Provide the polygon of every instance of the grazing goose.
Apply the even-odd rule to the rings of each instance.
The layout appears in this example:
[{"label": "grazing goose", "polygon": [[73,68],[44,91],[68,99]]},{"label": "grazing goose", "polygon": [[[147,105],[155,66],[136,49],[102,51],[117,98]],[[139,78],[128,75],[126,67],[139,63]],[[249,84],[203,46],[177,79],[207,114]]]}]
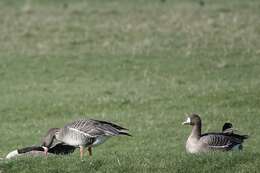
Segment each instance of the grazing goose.
[{"label": "grazing goose", "polygon": [[191,125],[192,127],[192,131],[186,143],[186,151],[189,153],[198,153],[212,151],[228,151],[236,148],[241,149],[242,144],[244,140],[248,138],[248,136],[246,135],[241,135],[230,133],[222,133],[224,132],[218,133],[209,133],[201,134],[201,125],[202,127],[201,119],[198,115],[193,113],[189,116],[185,122],[182,123],[185,125]]},{"label": "grazing goose", "polygon": [[57,128],[51,128],[44,137],[41,146],[32,146],[19,149],[13,151],[7,154],[6,158],[8,159],[13,158],[19,156],[40,156],[47,155],[46,148],[45,146],[48,146],[48,153],[58,155],[64,155],[72,153],[76,148],[76,147],[65,144],[62,142],[58,141],[55,139],[52,140],[52,143],[47,143],[47,142],[50,138],[50,134],[57,131],[59,129]]},{"label": "grazing goose", "polygon": [[62,142],[68,145],[81,148],[80,149],[80,155],[81,159],[83,158],[84,148],[84,147],[88,147],[88,151],[90,156],[92,155],[92,147],[96,146],[105,142],[108,138],[112,136],[123,135],[131,136],[127,131],[129,130],[113,123],[109,122],[91,119],[86,119],[84,120],[78,120],[68,124],[63,127],[64,128],[59,129],[55,129],[51,131],[49,135],[45,138],[45,142],[43,146],[46,147],[46,152],[48,151],[49,147],[49,145],[54,143],[55,138],[58,142]]}]

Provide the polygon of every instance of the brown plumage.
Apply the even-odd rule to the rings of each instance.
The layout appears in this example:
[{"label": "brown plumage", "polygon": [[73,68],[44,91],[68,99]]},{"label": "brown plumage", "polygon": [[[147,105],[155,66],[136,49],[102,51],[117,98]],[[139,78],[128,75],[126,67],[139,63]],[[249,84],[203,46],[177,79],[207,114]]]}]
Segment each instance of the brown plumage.
[{"label": "brown plumage", "polygon": [[68,145],[62,142],[57,140],[58,139],[53,138],[53,136],[58,130],[59,132],[59,128],[51,128],[51,130],[50,128],[44,137],[43,136],[42,145],[40,146],[34,146],[26,147],[15,150],[12,151],[7,154],[6,158],[10,159],[11,158],[23,156],[41,156],[45,155],[46,156],[47,154],[64,155],[72,153],[76,148],[76,147]]},{"label": "brown plumage", "polygon": [[248,138],[248,136],[244,135],[240,135],[232,133],[222,133],[224,132],[216,133],[209,133],[201,134],[201,125],[202,127],[201,119],[198,115],[193,113],[189,116],[188,116],[186,121],[182,123],[184,124],[193,126],[192,127],[192,131],[186,143],[186,149],[188,153],[198,153],[212,151],[228,151],[236,148],[241,149],[242,144],[244,140]]},{"label": "brown plumage", "polygon": [[127,129],[116,124],[110,122],[91,119],[84,119],[82,120],[78,120],[73,122],[66,125],[62,128],[58,129],[53,129],[51,133],[45,137],[43,145],[46,147],[46,151],[48,151],[49,146],[54,145],[57,141],[59,144],[59,142],[72,146],[81,148],[80,149],[80,154],[81,160],[83,157],[83,151],[85,147],[88,147],[89,155],[92,155],[92,147],[96,146],[103,143],[104,142],[110,137],[114,136],[123,135],[132,136],[128,133],[128,129]]}]

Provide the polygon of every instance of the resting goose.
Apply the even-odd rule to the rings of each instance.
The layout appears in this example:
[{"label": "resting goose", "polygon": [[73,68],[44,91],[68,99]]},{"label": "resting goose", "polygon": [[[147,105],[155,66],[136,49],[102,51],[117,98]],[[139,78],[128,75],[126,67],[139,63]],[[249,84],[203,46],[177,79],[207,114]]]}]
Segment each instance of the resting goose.
[{"label": "resting goose", "polygon": [[127,131],[129,130],[113,123],[109,122],[91,119],[84,119],[82,120],[78,120],[68,124],[63,127],[64,128],[58,129],[54,129],[45,139],[44,147],[46,147],[46,153],[49,149],[48,145],[54,143],[54,140],[65,143],[65,144],[80,148],[80,155],[81,159],[83,158],[84,148],[88,146],[88,150],[90,157],[92,154],[92,147],[94,147],[106,141],[109,137],[113,136],[124,135],[131,136]]},{"label": "resting goose", "polygon": [[6,159],[10,159],[22,156],[45,156],[44,148],[40,146],[30,146],[32,147],[27,147],[15,150],[12,151],[7,154]]},{"label": "resting goose", "polygon": [[[223,125],[222,132],[224,133],[228,133],[233,134],[240,133],[240,131],[236,129],[234,129],[232,123],[227,122]],[[243,136],[247,136],[247,137],[249,136],[245,135]]]},{"label": "resting goose", "polygon": [[[32,146],[28,147],[25,147],[20,149],[14,150],[7,154],[6,158],[9,159],[19,156],[46,156],[46,153],[44,147],[40,146]],[[69,154],[75,151],[75,147],[63,144],[59,144],[55,146],[50,148],[48,151],[48,154],[57,155],[64,155]]]},{"label": "resting goose", "polygon": [[59,129],[57,128],[51,128],[44,137],[43,140],[42,145],[40,146],[34,146],[26,147],[19,149],[13,151],[7,154],[6,158],[8,159],[13,158],[19,156],[40,156],[47,155],[45,144],[46,145],[48,146],[48,154],[63,155],[69,154],[73,152],[76,148],[73,146],[68,145],[63,143],[63,142],[58,141],[55,139],[50,143],[47,144],[48,139],[49,141],[50,134],[51,134],[57,130]]},{"label": "resting goose", "polygon": [[231,123],[227,122],[223,125],[222,130],[222,132],[225,133],[229,133],[229,132],[233,133],[233,127],[232,129],[233,125]]},{"label": "resting goose", "polygon": [[197,153],[213,151],[228,151],[236,148],[241,149],[242,149],[242,144],[244,140],[248,138],[248,136],[246,135],[240,135],[232,133],[222,133],[224,132],[218,133],[209,133],[201,134],[201,125],[202,127],[201,119],[198,115],[193,113],[189,116],[188,116],[186,121],[182,123],[184,124],[182,125],[191,125],[192,127],[192,131],[186,142],[186,151],[189,153]]}]

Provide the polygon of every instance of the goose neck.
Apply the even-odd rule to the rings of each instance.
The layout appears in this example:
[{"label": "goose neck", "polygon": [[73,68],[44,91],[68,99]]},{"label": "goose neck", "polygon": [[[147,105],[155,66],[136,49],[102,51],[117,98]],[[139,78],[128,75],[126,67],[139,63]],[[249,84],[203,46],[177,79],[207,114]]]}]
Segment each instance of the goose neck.
[{"label": "goose neck", "polygon": [[60,131],[59,131],[55,133],[55,137],[57,140],[61,140],[61,136]]},{"label": "goose neck", "polygon": [[200,123],[193,125],[191,135],[190,136],[194,138],[199,139],[201,135],[201,123]]}]

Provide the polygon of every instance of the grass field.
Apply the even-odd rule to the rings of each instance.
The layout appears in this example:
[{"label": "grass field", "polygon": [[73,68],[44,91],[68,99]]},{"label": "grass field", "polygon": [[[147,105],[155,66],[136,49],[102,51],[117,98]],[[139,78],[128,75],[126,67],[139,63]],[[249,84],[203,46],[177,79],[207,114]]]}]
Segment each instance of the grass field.
[{"label": "grass field", "polygon": [[[86,156],[84,162],[80,162],[78,150],[70,156],[43,158],[27,158],[15,160],[0,160],[0,173],[23,173],[32,172],[43,173],[52,172],[59,173],[74,172],[225,172],[259,172],[260,168],[260,45],[260,0],[235,0],[231,1],[221,0],[205,0],[205,4],[195,0],[178,1],[174,0],[92,0],[84,1],[54,0],[26,0],[1,0],[0,5],[0,80],[0,157],[4,157],[11,150],[40,143],[41,138],[48,128],[61,126],[78,118],[93,118],[112,121],[129,128],[133,137],[120,137],[111,139],[93,150],[93,159]],[[244,152],[220,153],[193,156],[186,154],[184,145],[191,129],[181,125],[186,113],[199,113],[203,120],[203,131],[220,131],[224,121],[234,122],[234,126],[252,137],[244,143]]]}]

